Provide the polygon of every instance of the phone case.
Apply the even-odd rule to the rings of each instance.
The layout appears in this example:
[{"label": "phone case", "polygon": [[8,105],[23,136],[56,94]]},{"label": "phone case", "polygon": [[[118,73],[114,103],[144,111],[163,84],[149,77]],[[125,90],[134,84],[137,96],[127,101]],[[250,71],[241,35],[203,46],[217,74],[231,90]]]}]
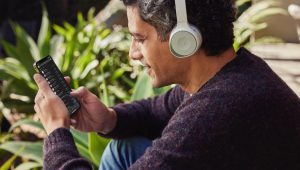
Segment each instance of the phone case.
[{"label": "phone case", "polygon": [[64,77],[57,66],[53,60],[51,56],[47,56],[42,59],[34,63],[34,67],[36,71],[42,75],[47,81],[50,87],[54,93],[60,97],[66,106],[68,110],[71,115],[75,113],[80,107],[80,104],[76,97],[70,95],[71,89],[64,78]]}]

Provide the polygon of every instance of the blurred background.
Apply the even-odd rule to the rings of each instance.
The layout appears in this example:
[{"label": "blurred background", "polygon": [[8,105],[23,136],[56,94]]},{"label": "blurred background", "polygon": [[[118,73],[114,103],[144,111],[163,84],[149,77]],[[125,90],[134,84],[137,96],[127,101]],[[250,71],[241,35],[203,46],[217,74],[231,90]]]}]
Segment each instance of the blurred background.
[{"label": "blurred background", "polygon": [[[140,66],[128,59],[128,54],[131,38],[126,27],[127,21],[125,8],[120,0],[0,0],[0,170],[13,169],[21,170],[34,169],[42,169],[42,141],[45,136],[44,129],[36,117],[33,108],[37,88],[31,76],[35,73],[32,64],[36,61],[50,54],[64,74],[72,78],[72,89],[81,86],[85,86],[98,96],[108,107],[117,103],[130,101],[145,98],[165,92],[169,87],[156,89],[151,87],[149,79]],[[300,0],[236,0],[235,5],[238,10],[237,19],[235,23],[235,40],[233,45],[236,50],[242,45],[265,60],[278,75],[300,96]],[[108,141],[93,133],[83,133],[72,130],[76,145],[81,155],[87,159],[97,168],[103,151]]]}]

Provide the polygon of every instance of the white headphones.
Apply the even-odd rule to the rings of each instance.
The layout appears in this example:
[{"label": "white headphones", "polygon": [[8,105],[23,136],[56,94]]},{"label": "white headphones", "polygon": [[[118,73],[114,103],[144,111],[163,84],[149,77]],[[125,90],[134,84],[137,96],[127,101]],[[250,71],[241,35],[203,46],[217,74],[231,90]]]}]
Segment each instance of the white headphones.
[{"label": "white headphones", "polygon": [[188,57],[196,53],[200,47],[202,43],[202,36],[199,30],[194,26],[189,24],[187,18],[186,4],[185,0],[175,0],[176,13],[177,19],[177,23],[176,27],[172,30],[170,37],[169,44],[171,53],[175,56],[179,58],[183,58]]}]

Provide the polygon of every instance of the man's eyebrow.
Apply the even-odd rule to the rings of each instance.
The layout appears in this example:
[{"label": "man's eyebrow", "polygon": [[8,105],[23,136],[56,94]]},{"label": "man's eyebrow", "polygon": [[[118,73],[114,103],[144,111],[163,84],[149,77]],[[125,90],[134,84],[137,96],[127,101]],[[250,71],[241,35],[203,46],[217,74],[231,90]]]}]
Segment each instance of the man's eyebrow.
[{"label": "man's eyebrow", "polygon": [[137,37],[144,37],[144,36],[138,33],[134,32],[130,32],[131,35]]}]

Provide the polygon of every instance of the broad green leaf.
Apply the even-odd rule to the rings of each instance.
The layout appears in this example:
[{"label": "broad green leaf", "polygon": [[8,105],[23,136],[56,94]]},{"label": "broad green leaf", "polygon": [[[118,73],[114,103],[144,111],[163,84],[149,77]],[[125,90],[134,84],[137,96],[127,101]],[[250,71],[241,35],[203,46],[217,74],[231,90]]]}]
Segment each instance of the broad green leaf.
[{"label": "broad green leaf", "polygon": [[89,133],[88,137],[89,141],[89,151],[94,163],[95,164],[99,164],[100,160],[105,148],[109,141],[110,140],[101,137],[96,133]]},{"label": "broad green leaf", "polygon": [[0,70],[4,70],[2,71],[4,72],[11,75],[13,77],[17,79],[23,79],[27,81],[31,81],[31,77],[29,75],[27,71],[19,60],[16,59],[11,57],[7,57],[7,58],[0,60]]},{"label": "broad green leaf", "polygon": [[139,76],[134,88],[134,91],[132,96],[131,101],[143,99],[150,97],[154,94],[153,93],[151,81],[149,77],[145,71],[143,71]]},{"label": "broad green leaf", "polygon": [[[6,142],[0,145],[0,149],[3,149],[8,151],[21,157],[33,160],[41,164],[42,164],[42,142],[30,142],[12,141],[8,141],[10,142]],[[21,148],[25,148],[23,149],[20,151]]]},{"label": "broad green leaf", "polygon": [[251,18],[260,12],[274,7],[274,6],[278,5],[278,2],[270,0],[266,0],[268,1],[261,1],[257,3],[254,4],[243,13],[241,15],[237,20],[243,22],[252,20],[251,19]]},{"label": "broad green leaf", "polygon": [[42,164],[35,162],[25,162],[21,164],[16,167],[15,170],[33,170],[31,169],[42,167]]},{"label": "broad green leaf", "polygon": [[255,15],[251,17],[251,21],[250,19],[251,22],[256,22],[260,21],[269,16],[277,14],[286,15],[288,15],[287,11],[281,8],[272,8],[268,9],[261,11]]},{"label": "broad green leaf", "polygon": [[42,19],[40,31],[38,37],[38,47],[40,50],[40,56],[43,57],[47,55],[49,55],[50,49],[50,37],[51,39],[50,23],[48,17],[48,12],[47,14],[46,8],[44,4],[42,4]]},{"label": "broad green leaf", "polygon": [[0,42],[4,50],[8,56],[9,57],[11,57],[15,59],[19,59],[20,57],[18,53],[15,51],[17,51],[16,47],[6,41],[2,40],[0,40]]},{"label": "broad green leaf", "polygon": [[70,67],[71,69],[71,64],[73,57],[74,54],[73,54],[75,47],[76,42],[76,38],[73,38],[66,46],[66,50],[65,54],[63,58],[63,64],[62,71],[64,72],[68,70]]},{"label": "broad green leaf", "polygon": [[65,50],[64,37],[60,35],[56,35],[52,36],[52,37],[50,41],[50,54],[53,58],[59,69],[61,69],[63,65],[63,56],[65,52]]},{"label": "broad green leaf", "polygon": [[76,143],[80,144],[87,148],[88,144],[88,135],[87,133],[78,131],[74,129],[72,129],[70,130]]},{"label": "broad green leaf", "polygon": [[43,125],[39,122],[35,121],[31,119],[22,119],[15,123],[13,123],[9,130],[10,132],[17,127],[21,126],[22,125],[29,125],[33,127],[37,128],[41,130],[44,130]]},{"label": "broad green leaf", "polygon": [[130,98],[126,92],[124,90],[117,86],[108,86],[110,92],[116,96],[117,97],[123,100],[124,101],[126,101],[130,99]]},{"label": "broad green leaf", "polygon": [[11,23],[11,25],[13,29],[15,32],[17,44],[17,49],[20,56],[19,60],[27,67],[24,68],[32,68],[32,66],[33,62],[38,60],[42,57],[40,57],[40,53],[37,45],[32,38],[32,37],[29,36],[21,26],[15,23]]},{"label": "broad green leaf", "polygon": [[[80,144],[76,143],[75,144],[79,152],[79,154],[90,162],[94,163],[93,162],[89,152],[88,148]],[[98,164],[93,164],[96,165]]]},{"label": "broad green leaf", "polygon": [[32,101],[34,98],[36,92],[36,88],[38,88],[32,83],[34,82],[27,82],[24,80],[20,80],[12,78],[5,81],[4,81],[2,86],[3,92],[2,97],[5,98],[10,98],[9,96],[12,94],[14,94],[29,97],[29,100],[25,100],[28,101]]},{"label": "broad green leaf", "polygon": [[101,86],[103,90],[102,96],[101,94],[100,96],[102,100],[101,101],[107,106],[111,106],[111,102],[109,96],[108,87],[106,81],[105,73],[104,71],[104,67],[108,64],[109,60],[108,58],[104,58],[101,62],[100,65],[101,75],[103,78],[103,80]]},{"label": "broad green leaf", "polygon": [[[90,154],[88,148],[88,133],[78,131],[74,129],[71,129],[71,132],[73,136],[76,146],[81,156],[82,156],[91,162],[93,162]],[[95,165],[97,165],[96,163]]]}]

